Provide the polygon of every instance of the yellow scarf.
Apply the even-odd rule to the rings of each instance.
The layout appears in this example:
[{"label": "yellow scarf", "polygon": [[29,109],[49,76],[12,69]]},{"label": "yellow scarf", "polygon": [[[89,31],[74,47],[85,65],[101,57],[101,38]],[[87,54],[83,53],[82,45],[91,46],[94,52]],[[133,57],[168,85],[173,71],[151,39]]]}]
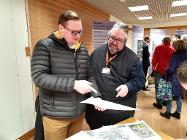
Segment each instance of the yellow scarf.
[{"label": "yellow scarf", "polygon": [[[55,31],[54,34],[57,39],[62,39],[63,37],[62,33],[59,31]],[[70,49],[75,49],[76,52],[80,47],[81,43],[79,42],[78,42],[70,47],[72,48]]]}]

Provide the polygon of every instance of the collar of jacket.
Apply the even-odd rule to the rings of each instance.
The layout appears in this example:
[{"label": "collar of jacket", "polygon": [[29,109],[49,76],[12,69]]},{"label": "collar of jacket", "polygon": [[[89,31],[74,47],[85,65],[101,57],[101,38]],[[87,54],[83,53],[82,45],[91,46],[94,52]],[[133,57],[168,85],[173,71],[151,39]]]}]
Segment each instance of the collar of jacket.
[{"label": "collar of jacket", "polygon": [[65,39],[63,38],[59,38],[58,34],[56,33],[59,31],[55,31],[50,34],[52,35],[49,35],[49,39],[50,38],[57,43],[61,45],[60,46],[66,47],[67,49],[71,49],[72,50],[73,49],[77,51],[80,47],[81,45],[81,43],[77,42],[74,46],[73,44],[73,48],[70,48],[67,43]]}]

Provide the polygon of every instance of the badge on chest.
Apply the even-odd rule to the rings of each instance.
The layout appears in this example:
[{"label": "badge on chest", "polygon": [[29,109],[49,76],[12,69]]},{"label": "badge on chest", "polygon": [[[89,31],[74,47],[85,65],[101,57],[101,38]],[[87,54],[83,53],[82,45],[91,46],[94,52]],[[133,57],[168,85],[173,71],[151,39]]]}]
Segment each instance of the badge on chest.
[{"label": "badge on chest", "polygon": [[105,67],[103,68],[102,69],[102,73],[106,74],[110,74],[110,68],[106,67]]}]

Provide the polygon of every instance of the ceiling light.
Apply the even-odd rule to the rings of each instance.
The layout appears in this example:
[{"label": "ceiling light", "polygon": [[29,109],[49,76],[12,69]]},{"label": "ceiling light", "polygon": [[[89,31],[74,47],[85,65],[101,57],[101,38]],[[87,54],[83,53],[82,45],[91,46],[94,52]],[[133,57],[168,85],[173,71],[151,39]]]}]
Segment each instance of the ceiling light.
[{"label": "ceiling light", "polygon": [[152,19],[154,18],[152,16],[148,16],[146,17],[138,17],[139,20],[143,20]]},{"label": "ceiling light", "polygon": [[183,0],[179,1],[173,1],[172,3],[172,7],[178,6],[182,6],[187,5],[187,0]]},{"label": "ceiling light", "polygon": [[138,6],[132,7],[128,7],[129,10],[133,12],[138,11],[149,10],[149,9],[148,5],[144,5],[142,6]]},{"label": "ceiling light", "polygon": [[180,13],[176,14],[170,14],[170,17],[175,17],[182,16],[186,16],[187,14],[187,13]]}]

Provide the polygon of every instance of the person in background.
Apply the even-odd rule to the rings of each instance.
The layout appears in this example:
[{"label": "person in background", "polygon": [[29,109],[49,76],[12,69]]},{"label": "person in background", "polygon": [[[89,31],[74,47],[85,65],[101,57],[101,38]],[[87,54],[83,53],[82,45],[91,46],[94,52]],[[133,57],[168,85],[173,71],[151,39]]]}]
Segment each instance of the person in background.
[{"label": "person in background", "polygon": [[89,65],[89,57],[88,53],[86,49],[82,44],[78,42],[83,32],[83,29],[80,17],[78,14],[72,11],[66,11],[59,16],[58,25],[58,31],[53,32],[45,39],[38,41],[35,47],[32,55],[31,64],[31,72],[33,81],[35,85],[39,87],[39,96],[40,110],[43,117],[44,132],[45,136],[45,140],[63,140],[68,137],[82,130],[82,123],[84,118],[84,114],[86,106],[84,104],[80,104],[80,102],[86,99],[86,94],[91,93],[95,97],[99,96],[99,91],[98,91],[95,79],[92,75]]},{"label": "person in background", "polygon": [[176,33],[175,38],[176,36],[177,40],[180,40],[181,39],[181,35],[177,35]]},{"label": "person in background", "polygon": [[[150,55],[149,50],[149,46],[150,40],[149,36],[146,36],[144,39],[143,45],[142,60],[142,64],[145,77],[147,77],[148,67],[149,69],[150,64],[150,60],[149,59]],[[147,91],[148,91],[147,87],[144,85],[145,86],[141,89]]]},{"label": "person in background", "polygon": [[[187,60],[185,61],[181,64],[177,70],[179,80],[184,89],[187,90]],[[187,131],[186,133],[186,140],[187,138]]]},{"label": "person in background", "polygon": [[181,36],[181,41],[182,39],[187,47],[187,34],[185,34]]},{"label": "person in background", "polygon": [[[101,94],[101,99],[105,100],[136,108],[137,92],[144,86],[145,82],[145,77],[143,72],[142,65],[137,55],[125,45],[127,40],[127,27],[122,23],[116,23],[113,27],[108,34],[108,39],[107,43],[96,49],[94,51],[91,55],[91,64],[93,71],[95,77]],[[106,110],[102,109],[100,111],[92,106],[88,104],[86,111],[86,120],[92,130],[106,125],[112,125],[116,123],[134,116],[135,111],[126,111]]]},{"label": "person in background", "polygon": [[162,44],[157,46],[155,49],[153,56],[152,63],[152,67],[154,72],[155,86],[156,99],[156,103],[153,103],[153,106],[159,109],[162,109],[162,104],[161,102],[157,97],[158,86],[159,80],[163,75],[166,75],[166,71],[168,68],[170,60],[171,57],[174,52],[174,48],[171,45],[171,38],[168,36],[167,36],[163,38],[162,43]]},{"label": "person in background", "polygon": [[171,116],[176,118],[179,119],[180,119],[182,107],[182,101],[181,97],[183,93],[183,89],[178,79],[177,73],[177,69],[180,65],[180,64],[186,60],[187,60],[187,48],[183,40],[177,40],[174,44],[175,52],[172,56],[169,66],[168,70],[166,71],[167,75],[167,80],[169,80],[172,84],[172,93],[174,97],[175,95],[177,108],[176,111],[173,113],[171,113],[172,109],[172,101],[167,102],[166,111],[167,112],[162,113],[161,111],[160,115],[165,118],[170,119]]},{"label": "person in background", "polygon": [[184,89],[187,90],[187,60],[185,61],[181,64],[177,70],[179,80]]},{"label": "person in background", "polygon": [[36,118],[35,123],[34,136],[34,140],[45,140],[44,136],[44,132],[43,123],[42,116],[40,111],[39,98],[38,92],[39,93],[37,86],[36,88],[35,86],[36,92],[36,97],[35,104]]}]

